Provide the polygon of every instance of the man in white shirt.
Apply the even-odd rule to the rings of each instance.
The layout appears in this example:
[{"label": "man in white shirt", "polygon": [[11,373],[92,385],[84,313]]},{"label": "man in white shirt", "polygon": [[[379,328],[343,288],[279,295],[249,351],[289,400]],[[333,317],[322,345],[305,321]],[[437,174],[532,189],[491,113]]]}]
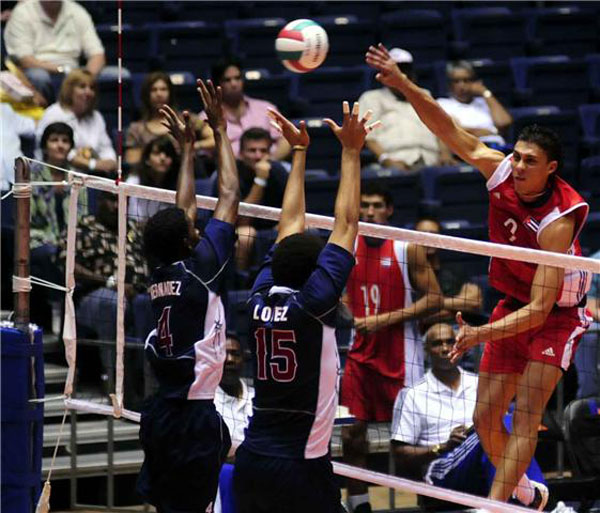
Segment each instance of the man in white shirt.
[{"label": "man in white shirt", "polygon": [[[394,407],[391,440],[398,472],[414,479],[424,479],[431,484],[477,495],[487,496],[495,471],[493,466],[487,459],[472,425],[472,419],[476,401],[478,377],[474,374],[466,371],[450,361],[450,353],[455,341],[455,332],[450,324],[440,323],[430,327],[425,336],[425,350],[430,360],[431,368],[420,382],[399,392]],[[515,495],[521,503],[529,505],[547,490],[543,484],[543,475],[534,459],[526,474],[530,479],[519,484],[515,491]],[[444,508],[439,502],[423,499],[426,509]],[[526,487],[524,483],[531,483],[534,488]]]},{"label": "man in white shirt", "polygon": [[5,28],[5,42],[8,55],[16,60],[34,86],[50,103],[53,97],[52,86],[52,74],[66,73],[79,66],[79,59],[82,52],[87,60],[86,67],[95,77],[106,64],[104,49],[96,31],[91,17],[84,8],[72,0],[24,0],[16,5]]},{"label": "man in white shirt", "polygon": [[[392,88],[385,87],[378,89],[366,91],[359,99],[361,115],[371,109],[373,113],[373,119],[381,120],[382,124],[379,129],[368,134],[366,141],[367,148],[374,153],[380,165],[386,168],[394,168],[406,171],[416,170],[426,166],[452,164],[451,156],[448,150],[426,126],[422,123],[413,107],[407,102],[402,94]],[[408,51],[398,48],[393,48],[390,53],[400,68],[414,80],[413,65],[413,57]]]},{"label": "man in white shirt", "polygon": [[455,119],[460,126],[480,139],[487,144],[501,147],[506,144],[502,135],[512,123],[512,117],[498,100],[482,81],[477,79],[473,66],[467,61],[449,62],[446,69],[451,98],[438,98],[438,103],[447,113]]},{"label": "man in white shirt", "polygon": [[10,189],[12,183],[14,183],[14,159],[23,155],[21,144],[20,136],[29,136],[33,138],[35,135],[36,123],[32,118],[26,117],[19,114],[14,111],[10,104],[6,103],[0,103],[0,110],[1,130],[0,134],[2,161],[2,166],[0,184],[0,189],[4,191]]}]

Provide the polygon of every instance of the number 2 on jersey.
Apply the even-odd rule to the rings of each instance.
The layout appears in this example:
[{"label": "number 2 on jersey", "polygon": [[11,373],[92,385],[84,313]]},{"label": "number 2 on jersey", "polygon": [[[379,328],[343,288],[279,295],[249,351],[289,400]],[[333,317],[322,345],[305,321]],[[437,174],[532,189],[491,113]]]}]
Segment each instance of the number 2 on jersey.
[{"label": "number 2 on jersey", "polygon": [[268,351],[265,328],[258,328],[254,334],[257,346],[256,352],[257,356],[257,380],[265,380],[269,379],[267,374],[270,369],[272,379],[279,382],[291,382],[295,377],[298,364],[295,351],[292,347],[281,346],[282,343],[296,343],[295,331],[291,330],[279,330],[275,329],[271,330],[271,337],[270,352]]},{"label": "number 2 on jersey", "polygon": [[363,296],[365,312],[365,316],[371,315],[371,303],[373,306],[373,310],[372,314],[374,315],[378,314],[381,302],[381,295],[379,285],[375,284],[369,285],[371,286],[363,285],[360,286]]},{"label": "number 2 on jersey", "polygon": [[172,356],[173,338],[170,332],[169,320],[171,307],[169,306],[164,308],[158,321],[158,344],[160,348],[164,350],[167,356]]}]

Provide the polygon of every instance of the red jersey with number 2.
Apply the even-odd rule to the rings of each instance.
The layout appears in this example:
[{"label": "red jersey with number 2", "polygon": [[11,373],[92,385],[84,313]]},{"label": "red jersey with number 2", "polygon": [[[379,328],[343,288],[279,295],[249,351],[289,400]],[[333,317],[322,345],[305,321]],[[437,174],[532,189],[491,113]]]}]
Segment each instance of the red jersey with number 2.
[{"label": "red jersey with number 2", "polygon": [[[493,242],[534,249],[540,249],[539,238],[542,231],[559,218],[572,213],[575,217],[575,231],[573,241],[567,254],[574,255],[582,255],[578,237],[589,211],[589,206],[579,194],[566,182],[558,176],[551,178],[551,192],[533,203],[525,203],[520,200],[515,191],[511,165],[512,154],[504,159],[486,183],[489,194],[489,239]],[[523,303],[529,303],[531,288],[538,264],[499,258],[492,258],[490,263],[489,282],[494,288]],[[591,277],[589,272],[566,269],[561,291],[557,299],[557,305],[561,307],[577,306],[591,286]]]},{"label": "red jersey with number 2", "polygon": [[[355,318],[368,316],[409,307],[413,303],[409,274],[407,250],[408,244],[400,241],[385,240],[381,246],[369,246],[363,236],[358,236],[355,255],[356,262],[347,284],[347,293],[351,311]],[[407,387],[422,377],[423,371],[423,357],[421,343],[413,322],[407,322],[382,329],[374,333],[366,335],[356,332],[348,357],[376,371],[384,376],[399,380]]]}]

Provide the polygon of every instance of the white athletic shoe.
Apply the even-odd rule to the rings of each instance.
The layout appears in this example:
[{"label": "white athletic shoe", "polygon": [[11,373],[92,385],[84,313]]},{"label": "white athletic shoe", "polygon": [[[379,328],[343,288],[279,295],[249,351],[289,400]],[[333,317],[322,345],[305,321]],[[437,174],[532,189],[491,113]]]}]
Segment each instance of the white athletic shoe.
[{"label": "white athletic shoe", "polygon": [[559,501],[556,507],[552,512],[553,513],[577,513],[577,511],[571,507],[566,505],[561,501]]}]

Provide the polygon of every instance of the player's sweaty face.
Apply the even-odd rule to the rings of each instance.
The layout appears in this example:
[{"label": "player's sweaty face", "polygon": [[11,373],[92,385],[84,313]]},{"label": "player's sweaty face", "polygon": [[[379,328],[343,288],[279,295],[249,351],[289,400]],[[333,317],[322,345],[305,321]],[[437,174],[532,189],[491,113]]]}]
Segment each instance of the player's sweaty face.
[{"label": "player's sweaty face", "polygon": [[360,203],[360,215],[361,221],[379,224],[387,224],[388,220],[392,213],[394,207],[387,207],[384,197],[377,195],[362,195]]},{"label": "player's sweaty face", "polygon": [[556,169],[556,161],[549,161],[545,151],[536,144],[519,140],[515,145],[511,162],[514,181],[515,191],[520,195],[528,195],[537,194],[543,192],[547,184],[548,178]]}]

